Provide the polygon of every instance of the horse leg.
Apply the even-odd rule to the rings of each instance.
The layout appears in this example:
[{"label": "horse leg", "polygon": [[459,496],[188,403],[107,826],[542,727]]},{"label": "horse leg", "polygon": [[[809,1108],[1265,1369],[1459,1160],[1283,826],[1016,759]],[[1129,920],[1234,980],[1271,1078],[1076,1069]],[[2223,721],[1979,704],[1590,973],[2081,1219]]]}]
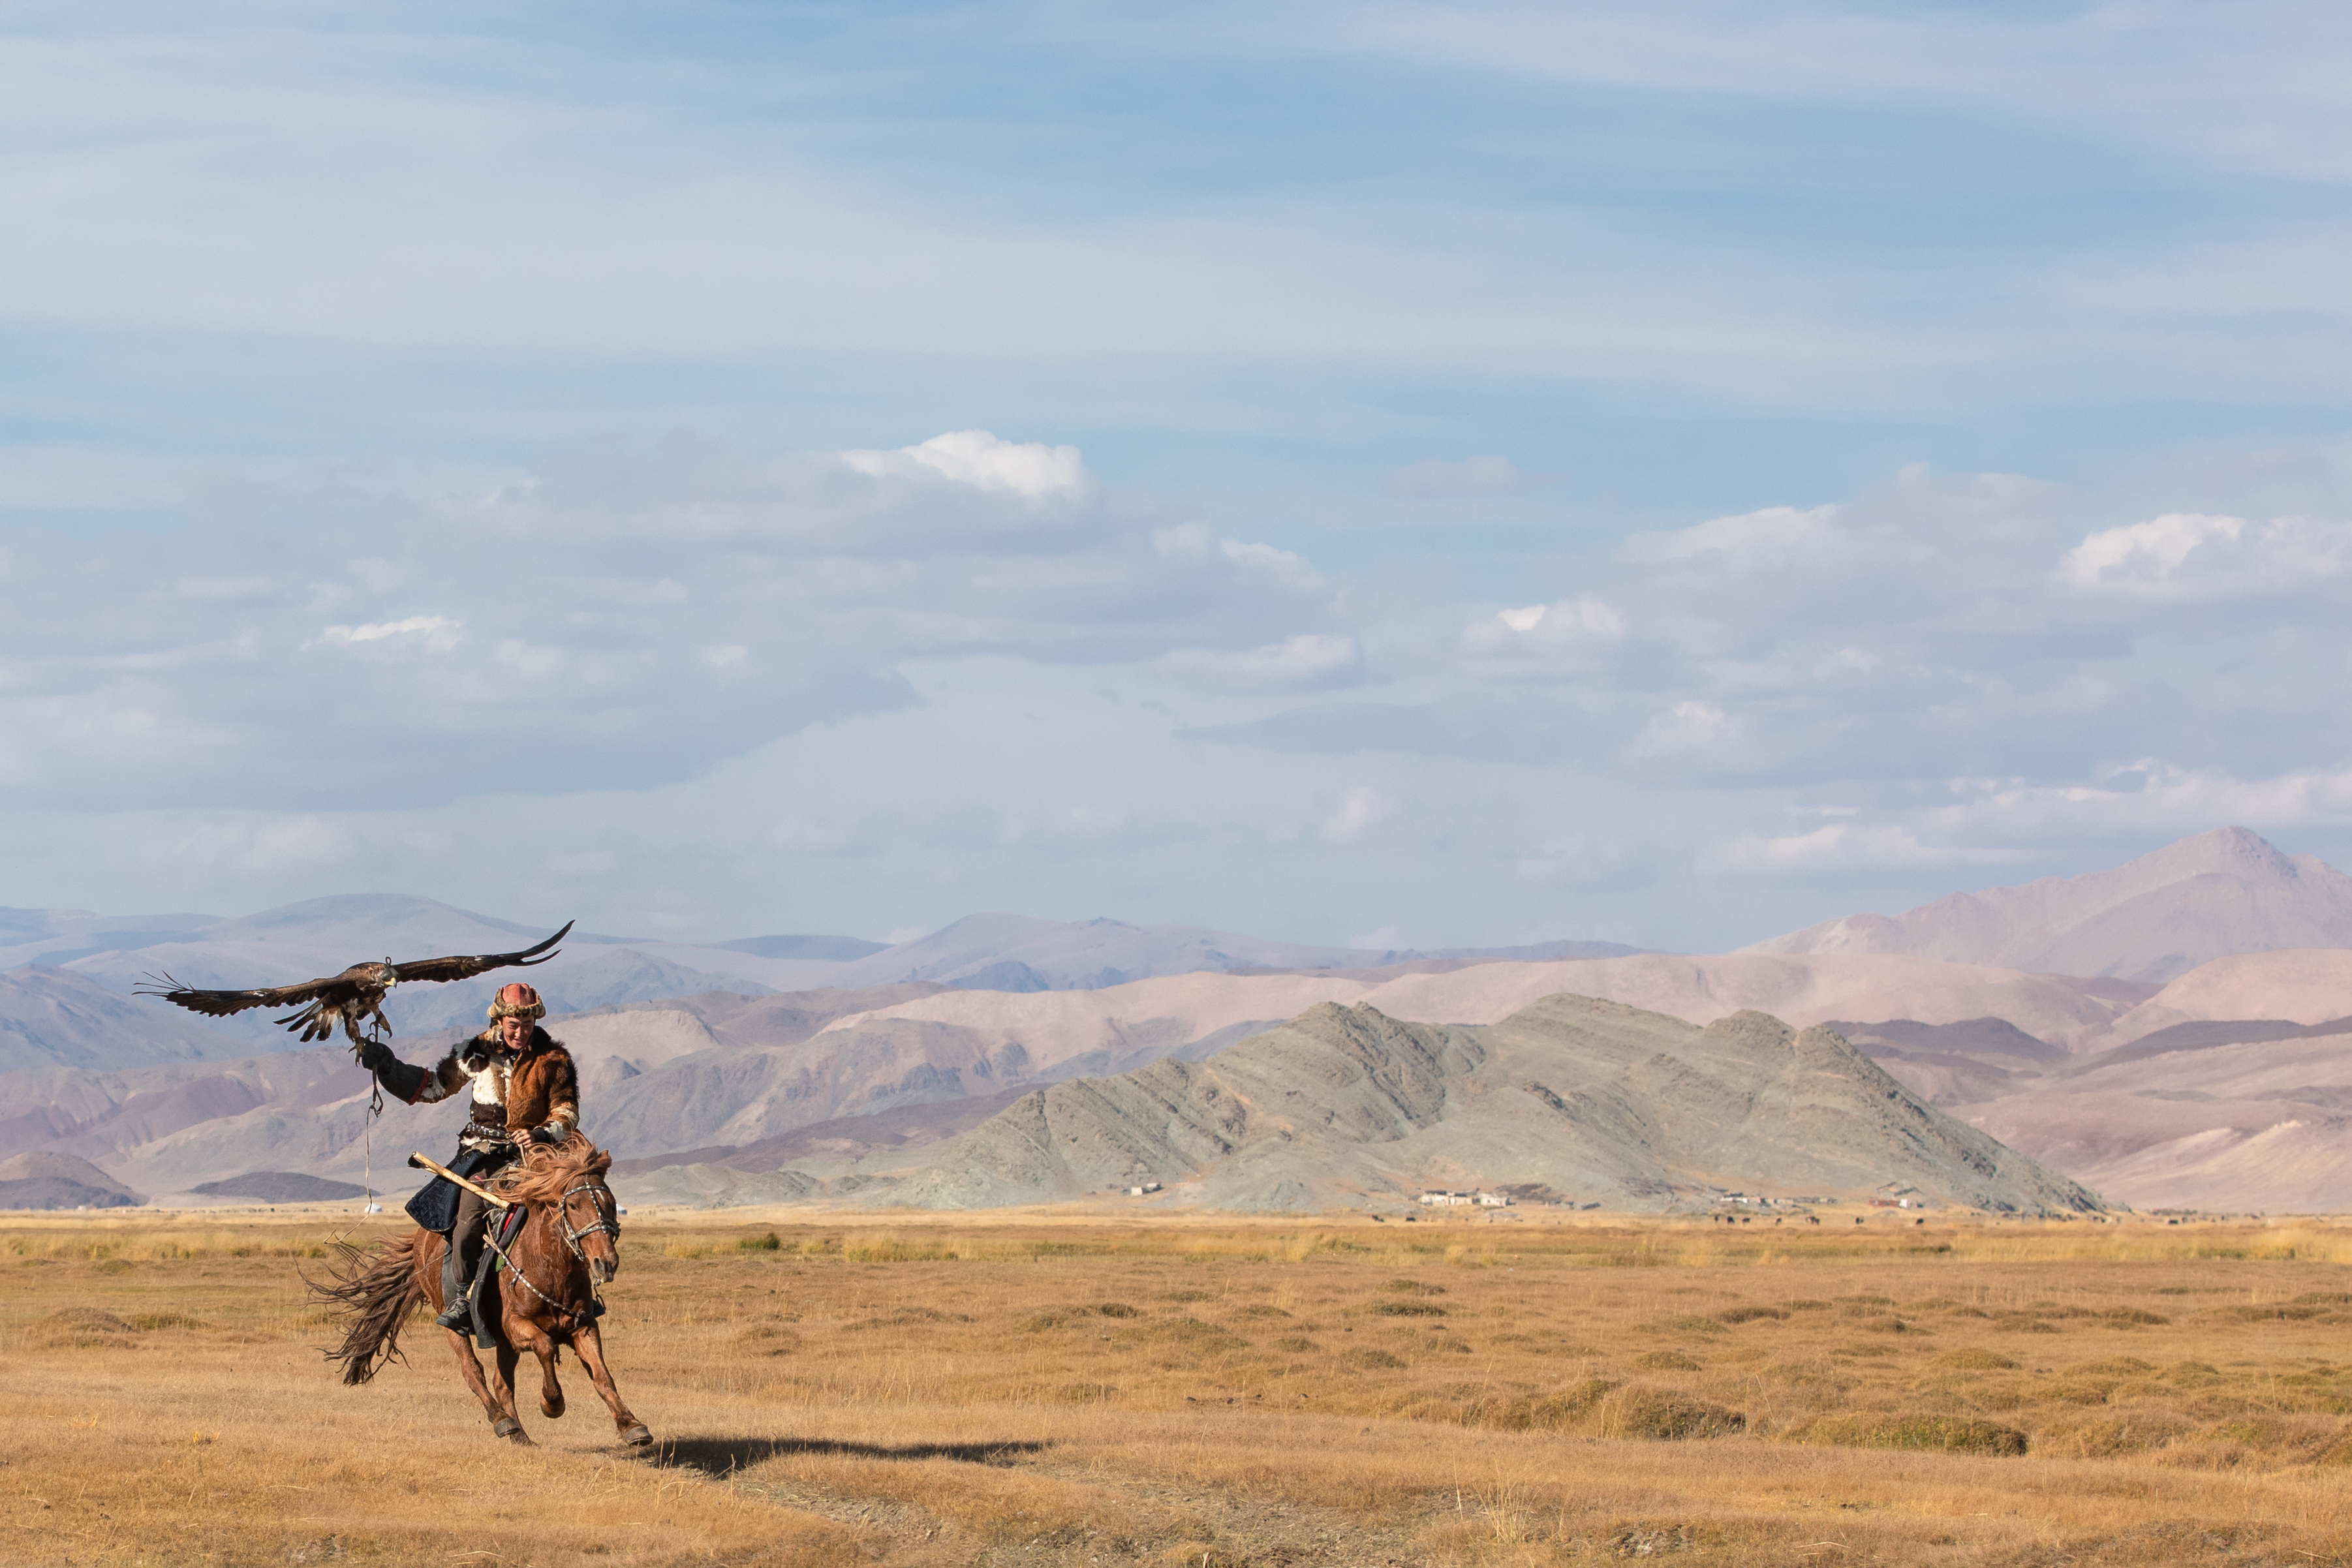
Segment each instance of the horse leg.
[{"label": "horse leg", "polygon": [[514,1419],[510,1398],[502,1401],[486,1382],[483,1367],[475,1351],[469,1334],[459,1331],[444,1329],[457,1359],[462,1375],[493,1424],[494,1435],[509,1437],[520,1434],[520,1423]]},{"label": "horse leg", "polygon": [[600,1396],[613,1414],[621,1441],[638,1448],[650,1445],[653,1439],[648,1428],[628,1409],[619,1394],[604,1357],[599,1331],[593,1322],[578,1329],[572,1336],[573,1347]]},{"label": "horse leg", "polygon": [[542,1386],[540,1397],[541,1411],[551,1419],[561,1417],[566,1410],[565,1399],[557,1378],[556,1366],[560,1347],[533,1320],[516,1320],[506,1323],[509,1338],[521,1349],[528,1351],[538,1360],[542,1376]]},{"label": "horse leg", "polygon": [[494,1432],[523,1446],[533,1446],[519,1419],[514,1395],[514,1374],[520,1355],[509,1341],[500,1343],[496,1350],[495,1389],[504,1414],[502,1419],[494,1425]]},{"label": "horse leg", "polygon": [[542,1387],[541,1395],[541,1406],[543,1414],[550,1419],[561,1418],[566,1411],[566,1401],[557,1375],[558,1346],[551,1341],[540,1354],[542,1375]]}]

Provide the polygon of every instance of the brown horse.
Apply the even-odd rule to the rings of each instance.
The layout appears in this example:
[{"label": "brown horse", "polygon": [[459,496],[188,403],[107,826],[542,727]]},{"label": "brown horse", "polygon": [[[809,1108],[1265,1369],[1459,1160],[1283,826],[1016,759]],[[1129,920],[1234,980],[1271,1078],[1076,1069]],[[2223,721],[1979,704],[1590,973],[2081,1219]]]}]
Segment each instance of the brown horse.
[{"label": "brown horse", "polygon": [[[597,1323],[595,1288],[617,1273],[618,1209],[604,1177],[612,1158],[576,1133],[562,1146],[526,1145],[522,1163],[491,1179],[490,1189],[525,1207],[526,1218],[495,1273],[496,1291],[486,1295],[483,1311],[497,1341],[495,1376],[488,1380],[468,1333],[446,1330],[469,1388],[481,1402],[497,1436],[530,1444],[517,1414],[513,1375],[522,1352],[533,1354],[542,1368],[541,1410],[550,1419],[562,1416],[566,1404],[556,1375],[561,1345],[572,1344],[612,1415],[622,1441],[637,1447],[651,1444],[651,1433],[624,1404],[606,1364]],[[314,1295],[350,1321],[341,1344],[327,1353],[348,1385],[366,1383],[387,1362],[400,1357],[397,1336],[420,1302],[439,1312],[444,1236],[421,1229],[368,1249],[341,1242],[327,1281],[304,1281]]]}]

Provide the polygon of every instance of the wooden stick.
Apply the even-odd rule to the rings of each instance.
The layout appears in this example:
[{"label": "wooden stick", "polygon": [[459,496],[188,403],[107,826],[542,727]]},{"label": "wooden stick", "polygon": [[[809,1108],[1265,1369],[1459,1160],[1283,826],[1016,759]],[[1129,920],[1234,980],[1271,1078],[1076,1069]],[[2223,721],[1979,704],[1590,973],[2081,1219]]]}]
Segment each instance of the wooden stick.
[{"label": "wooden stick", "polygon": [[512,1202],[473,1182],[419,1153],[412,1152],[406,1163],[413,1168],[429,1169],[455,1184],[482,1197],[488,1202],[500,1208],[514,1207]]}]

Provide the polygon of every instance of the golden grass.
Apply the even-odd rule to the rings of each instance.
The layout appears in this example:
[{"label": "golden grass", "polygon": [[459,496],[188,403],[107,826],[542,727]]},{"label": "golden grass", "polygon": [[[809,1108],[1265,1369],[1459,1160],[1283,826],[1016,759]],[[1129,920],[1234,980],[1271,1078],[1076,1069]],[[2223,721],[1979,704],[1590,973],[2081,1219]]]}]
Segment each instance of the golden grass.
[{"label": "golden grass", "polygon": [[332,1337],[294,1275],[347,1221],[312,1215],[71,1215],[0,1220],[0,1380],[12,1417],[0,1439],[0,1563],[1549,1563],[1665,1556],[1694,1563],[2295,1563],[2352,1560],[2352,1228],[2325,1223],[1841,1225],[1800,1228],[1597,1219],[1432,1223],[1038,1215],[880,1218],[774,1212],[632,1216],[606,1336],[625,1393],[661,1441],[651,1456],[621,1451],[585,1378],[567,1361],[568,1416],[540,1417],[528,1367],[520,1404],[538,1448],[496,1443],[436,1330],[410,1327],[410,1361],[357,1390],[338,1386],[317,1354]]}]

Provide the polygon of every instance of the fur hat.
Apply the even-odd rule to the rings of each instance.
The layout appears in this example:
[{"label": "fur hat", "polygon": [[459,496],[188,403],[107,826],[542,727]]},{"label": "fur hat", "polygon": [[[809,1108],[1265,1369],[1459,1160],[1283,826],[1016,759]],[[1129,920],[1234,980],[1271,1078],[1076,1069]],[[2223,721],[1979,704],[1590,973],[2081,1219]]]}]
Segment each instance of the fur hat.
[{"label": "fur hat", "polygon": [[493,1024],[509,1017],[519,1017],[535,1021],[543,1019],[546,1013],[545,1004],[534,988],[520,982],[512,982],[499,988],[487,1013]]}]

